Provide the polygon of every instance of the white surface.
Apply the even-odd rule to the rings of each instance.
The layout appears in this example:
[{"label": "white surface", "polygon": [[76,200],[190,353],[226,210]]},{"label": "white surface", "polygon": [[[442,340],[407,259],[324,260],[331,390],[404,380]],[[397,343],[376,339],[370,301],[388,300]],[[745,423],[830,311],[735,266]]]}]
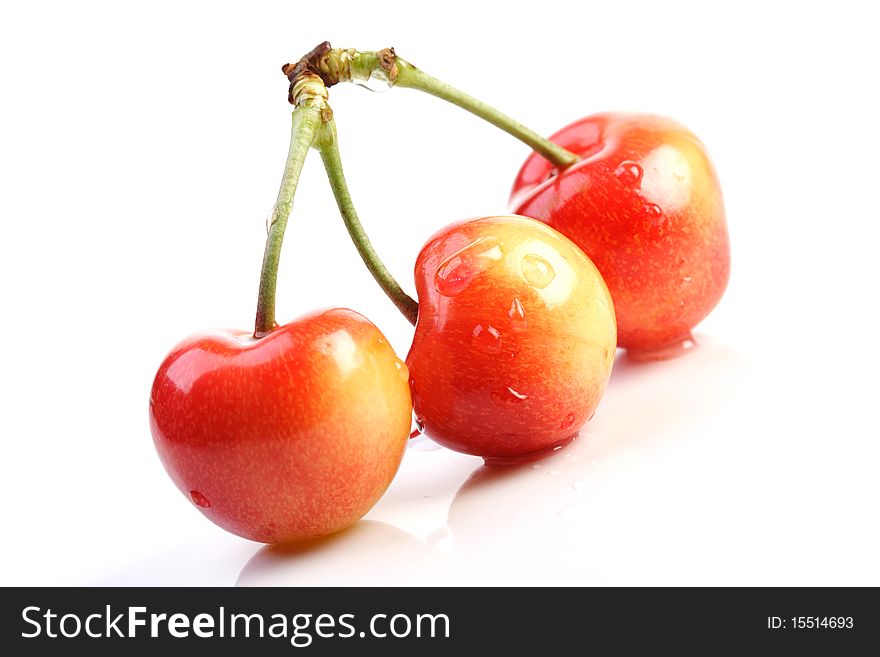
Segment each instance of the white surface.
[{"label": "white surface", "polygon": [[[303,17],[296,2],[229,5],[218,3],[5,3],[0,11],[0,181],[2,304],[2,584],[352,584],[356,583],[811,584],[880,584],[878,511],[877,348],[878,130],[876,18],[864,3],[715,5],[707,3],[446,3],[433,9],[336,2],[337,20]],[[397,480],[366,521],[337,537],[282,553],[230,536],[202,517],[174,488],[155,456],[145,415],[149,388],[158,362],[178,339],[203,327],[251,325],[266,217],[272,207],[286,151],[290,116],[279,66],[322,41],[368,49],[392,45],[407,59],[547,133],[587,113],[611,109],[644,110],[675,116],[703,138],[714,158],[725,192],[733,250],[732,282],[720,306],[698,330],[699,349],[677,361],[638,366],[619,360],[601,409],[577,442],[541,463],[496,475],[477,460],[417,442],[408,452]],[[403,89],[375,95],[349,85],[331,90],[352,195],[379,252],[409,290],[414,256],[429,234],[455,219],[506,210],[507,191],[527,149],[455,108]],[[367,314],[405,356],[412,331],[369,278],[348,241],[316,157],[311,158],[302,179],[283,254],[278,310],[283,321],[318,306],[348,306]]]}]

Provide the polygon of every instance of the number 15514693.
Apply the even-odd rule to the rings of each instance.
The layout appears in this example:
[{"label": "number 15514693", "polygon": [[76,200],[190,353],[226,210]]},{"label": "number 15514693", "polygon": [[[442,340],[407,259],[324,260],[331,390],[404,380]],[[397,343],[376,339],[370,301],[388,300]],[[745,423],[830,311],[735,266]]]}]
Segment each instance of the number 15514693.
[{"label": "number 15514693", "polygon": [[768,629],[851,629],[854,625],[854,619],[850,616],[842,616],[838,617],[830,616],[795,616],[786,618],[775,616],[771,616],[767,618],[767,625]]}]

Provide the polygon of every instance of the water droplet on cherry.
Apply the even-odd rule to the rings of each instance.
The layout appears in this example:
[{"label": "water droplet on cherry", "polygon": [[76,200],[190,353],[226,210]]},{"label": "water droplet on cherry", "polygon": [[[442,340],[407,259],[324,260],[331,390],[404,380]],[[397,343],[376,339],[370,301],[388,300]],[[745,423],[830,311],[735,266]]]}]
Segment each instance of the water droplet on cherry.
[{"label": "water droplet on cherry", "polygon": [[190,490],[190,496],[192,500],[195,505],[201,508],[210,508],[211,504],[207,497],[203,495],[203,494],[196,490]]},{"label": "water droplet on cherry", "polygon": [[525,313],[523,305],[518,298],[514,298],[508,311],[508,316],[510,319],[510,323],[512,328],[517,331],[524,331],[527,327],[527,322],[525,318]]},{"label": "water droplet on cherry", "polygon": [[643,175],[643,170],[641,166],[635,162],[627,160],[620,163],[620,165],[615,169],[614,174],[621,183],[630,187],[637,187],[641,182]]},{"label": "water droplet on cherry", "polygon": [[485,250],[478,253],[477,256],[481,258],[485,258],[494,261],[499,261],[504,257],[499,243],[493,238],[481,238],[494,243],[490,246],[488,246]]},{"label": "water droplet on cherry", "polygon": [[692,277],[690,276],[686,276],[681,279],[681,283],[686,284],[691,282],[692,281]]},{"label": "water droplet on cherry", "polygon": [[414,420],[415,426],[410,435],[410,439],[414,439],[420,436],[424,433],[425,429],[424,422],[421,418],[417,417]]},{"label": "water droplet on cherry", "polygon": [[523,257],[521,267],[522,274],[526,281],[532,286],[538,289],[543,289],[550,285],[556,275],[556,273],[551,264],[544,258],[535,254],[530,254]]},{"label": "water droplet on cherry", "polygon": [[469,265],[464,258],[455,256],[444,262],[438,270],[435,279],[435,287],[438,292],[445,296],[454,296],[463,290],[467,288],[477,273]]},{"label": "water droplet on cherry", "polygon": [[494,389],[491,394],[494,401],[501,405],[517,404],[528,399],[528,395],[520,392],[509,386]]},{"label": "water droplet on cherry", "polygon": [[647,203],[642,207],[649,220],[658,225],[662,224],[664,219],[662,210],[659,205],[652,203]]},{"label": "water droplet on cherry", "polygon": [[408,382],[409,380],[409,371],[407,366],[404,362],[399,359],[395,358],[395,365],[399,375],[402,380]]},{"label": "water droplet on cherry", "polygon": [[475,347],[483,351],[490,353],[498,353],[501,349],[501,334],[498,329],[490,325],[477,324],[472,333],[472,341]]},{"label": "water droplet on cherry", "polygon": [[448,297],[454,296],[466,289],[479,274],[489,268],[492,263],[502,259],[503,255],[498,238],[485,236],[477,239],[461,249],[450,255],[438,266],[435,276],[435,289],[441,294]]}]

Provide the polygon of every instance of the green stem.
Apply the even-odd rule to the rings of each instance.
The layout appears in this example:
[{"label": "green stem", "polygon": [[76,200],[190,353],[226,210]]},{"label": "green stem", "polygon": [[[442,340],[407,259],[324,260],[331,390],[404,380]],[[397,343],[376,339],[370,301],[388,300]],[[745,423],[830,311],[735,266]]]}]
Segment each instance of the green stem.
[{"label": "green stem", "polygon": [[372,246],[360,222],[348,189],[344,175],[336,135],[335,121],[331,120],[325,123],[315,143],[320,152],[337,204],[349,234],[363,261],[374,278],[386,294],[411,324],[415,325],[418,314],[418,303],[406,294],[382,262]]},{"label": "green stem", "polygon": [[483,102],[425,73],[419,69],[398,58],[398,74],[396,85],[422,91],[451,103],[485,120],[523,142],[548,160],[561,171],[579,161],[579,157]]},{"label": "green stem", "polygon": [[254,336],[260,338],[272,331],[276,325],[275,312],[278,269],[282,244],[296,189],[305,158],[314,141],[322,122],[321,107],[309,105],[301,105],[296,107],[292,113],[291,137],[287,159],[276,203],[273,211],[265,248],[259,287]]},{"label": "green stem", "polygon": [[390,86],[398,86],[419,90],[451,103],[485,120],[523,142],[548,160],[561,171],[579,161],[579,157],[485,103],[429,75],[396,55],[392,49],[377,51],[359,51],[352,49],[331,49],[327,43],[326,48],[315,53],[311,62],[315,70],[319,71],[328,85],[346,81],[366,81],[372,78],[386,82]]}]

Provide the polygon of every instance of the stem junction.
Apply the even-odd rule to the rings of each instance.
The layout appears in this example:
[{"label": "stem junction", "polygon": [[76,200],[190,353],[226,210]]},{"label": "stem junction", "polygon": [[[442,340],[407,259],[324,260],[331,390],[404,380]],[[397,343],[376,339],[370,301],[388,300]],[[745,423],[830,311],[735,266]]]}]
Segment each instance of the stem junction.
[{"label": "stem junction", "polygon": [[560,171],[579,161],[579,157],[483,102],[429,75],[396,55],[393,47],[377,51],[358,51],[354,49],[333,49],[328,42],[324,42],[311,51],[295,66],[288,65],[283,69],[291,80],[291,103],[295,76],[305,69],[319,76],[328,87],[341,82],[366,82],[371,79],[383,81],[389,85],[415,89],[429,94],[458,106],[485,120],[518,139],[551,162]]}]

